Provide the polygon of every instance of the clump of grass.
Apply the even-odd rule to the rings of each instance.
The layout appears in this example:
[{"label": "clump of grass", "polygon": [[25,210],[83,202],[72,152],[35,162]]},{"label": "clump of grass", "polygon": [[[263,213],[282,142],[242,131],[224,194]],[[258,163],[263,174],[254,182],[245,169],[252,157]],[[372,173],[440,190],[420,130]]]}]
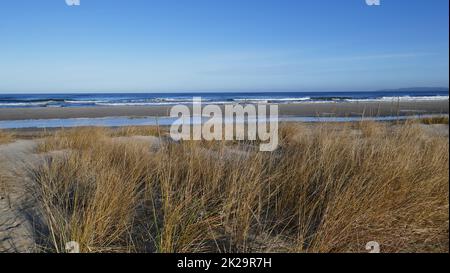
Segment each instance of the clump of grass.
[{"label": "clump of grass", "polygon": [[449,118],[447,117],[432,117],[430,118],[425,118],[420,120],[420,122],[427,125],[440,124],[449,124]]},{"label": "clump of grass", "polygon": [[121,127],[117,129],[112,129],[110,135],[110,136],[115,137],[121,137],[140,136],[154,136],[158,137],[162,134],[164,134],[164,129],[160,127],[156,126],[129,126],[125,127]]},{"label": "clump of grass", "polygon": [[362,121],[364,122],[359,122],[355,124],[356,130],[359,130],[364,138],[373,138],[386,136],[386,132],[389,126],[385,123],[376,122],[372,121]]},{"label": "clump of grass", "polygon": [[49,251],[65,252],[65,243],[72,241],[78,242],[83,252],[133,251],[133,247],[129,239],[137,208],[141,202],[143,185],[147,173],[148,155],[142,152],[142,147],[137,146],[111,143],[101,143],[96,141],[88,142],[83,138],[77,138],[81,143],[69,142],[71,149],[78,146],[79,150],[70,151],[66,156],[48,159],[46,163],[32,172],[33,178],[36,183],[36,194],[42,210],[45,214],[47,222],[48,232],[44,247]]},{"label": "clump of grass", "polygon": [[0,130],[0,144],[4,144],[12,142],[14,139],[14,135],[12,133],[6,132],[2,130]]},{"label": "clump of grass", "polygon": [[113,137],[149,136],[161,136],[166,133],[164,129],[154,126],[146,126],[138,127],[131,126],[129,127],[114,128],[96,127],[90,127],[70,129],[62,129],[57,131],[52,134],[48,135],[48,133],[44,134],[44,141],[39,144],[37,150],[39,152],[46,152],[58,150],[72,149],[77,150],[82,150],[90,148],[94,143],[102,143]]},{"label": "clump of grass", "polygon": [[[224,143],[218,148],[213,151],[203,149],[200,143],[186,142],[179,145],[171,145],[159,153],[155,167],[157,174],[154,181],[162,200],[161,204],[163,219],[158,244],[160,252],[236,251],[238,246],[244,246],[247,237],[251,231],[252,214],[250,210],[257,204],[258,192],[256,187],[264,173],[261,154],[253,153],[248,153],[249,157],[243,156],[226,157],[227,147]],[[247,160],[252,161],[250,165]]]},{"label": "clump of grass", "polygon": [[79,129],[48,139],[45,149],[72,149],[66,156],[51,158],[40,168],[33,171],[38,199],[48,223],[47,246],[50,251],[63,251],[65,242],[74,240],[80,242],[84,252],[121,251],[148,252],[363,252],[368,241],[379,241],[383,252],[448,252],[448,180],[449,147],[448,138],[428,135],[417,124],[409,123],[389,128],[389,124],[362,123],[358,124],[327,124],[310,126],[287,124],[280,127],[281,145],[274,153],[260,153],[249,145],[228,145],[224,142],[211,143],[187,141],[178,143],[166,142],[157,150],[131,142],[118,144],[110,139],[110,132],[101,130]]},{"label": "clump of grass", "polygon": [[[315,164],[327,166],[321,173],[321,179],[317,182],[326,187],[327,191],[322,191],[324,202],[320,207],[321,222],[307,250],[321,252],[363,251],[364,242],[378,241],[386,252],[405,252],[446,251],[448,240],[446,224],[448,218],[448,138],[429,138],[414,124],[408,124],[397,130],[384,133],[374,138],[355,138],[342,142],[346,133],[334,135],[334,140],[325,137],[326,145],[322,144],[322,158]],[[308,168],[314,168],[310,164]]]},{"label": "clump of grass", "polygon": [[97,127],[88,127],[84,128],[64,129],[57,131],[52,135],[45,138],[43,142],[39,143],[37,150],[39,152],[46,152],[58,150],[72,149],[75,150],[84,150],[92,146],[93,143],[100,143],[106,139],[108,135],[109,131],[107,128]]},{"label": "clump of grass", "polygon": [[8,193],[7,177],[6,176],[1,168],[3,166],[0,166],[0,199],[5,198],[7,198],[6,197]]}]

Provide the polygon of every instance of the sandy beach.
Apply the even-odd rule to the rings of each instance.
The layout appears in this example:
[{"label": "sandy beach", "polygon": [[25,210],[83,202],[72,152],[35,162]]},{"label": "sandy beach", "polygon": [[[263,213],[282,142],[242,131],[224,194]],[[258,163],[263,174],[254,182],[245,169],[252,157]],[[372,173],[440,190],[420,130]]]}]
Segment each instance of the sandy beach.
[{"label": "sandy beach", "polygon": [[[341,117],[364,116],[397,116],[433,114],[449,114],[449,105],[448,100],[443,100],[439,101],[433,101],[395,102],[334,103],[315,103],[293,104],[279,104],[279,114],[282,116],[297,116],[301,117],[318,116],[332,116]],[[4,108],[0,109],[0,121],[11,120],[48,119],[87,118],[118,117],[138,117],[169,116],[171,106],[116,106],[112,107],[90,107],[68,108]]]}]

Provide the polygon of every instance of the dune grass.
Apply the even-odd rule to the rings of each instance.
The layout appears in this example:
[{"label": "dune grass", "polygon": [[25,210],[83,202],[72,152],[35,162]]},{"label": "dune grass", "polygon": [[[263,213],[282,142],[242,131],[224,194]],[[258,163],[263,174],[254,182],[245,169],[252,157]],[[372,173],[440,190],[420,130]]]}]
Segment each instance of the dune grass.
[{"label": "dune grass", "polygon": [[129,126],[127,127],[122,127],[115,129],[111,129],[111,131],[110,136],[115,137],[126,137],[139,135],[140,136],[159,136],[164,133],[164,129],[161,128],[156,126]]},{"label": "dune grass", "polygon": [[6,144],[12,142],[14,139],[14,135],[8,132],[6,132],[2,130],[0,130],[0,144]]},{"label": "dune grass", "polygon": [[[8,192],[7,181],[7,177],[5,173],[4,167],[1,161],[0,164],[0,198],[6,198],[7,192]],[[11,133],[0,130],[0,145],[10,143],[14,141],[14,135]],[[0,160],[2,160],[1,157]]]},{"label": "dune grass", "polygon": [[157,151],[141,143],[117,143],[112,140],[110,131],[97,128],[76,129],[57,133],[41,144],[40,151],[66,150],[65,154],[46,158],[46,163],[30,172],[35,183],[34,191],[46,221],[41,241],[44,251],[63,252],[65,243],[77,240],[83,252],[320,252],[365,252],[366,242],[379,241],[383,252],[448,252],[448,227],[449,143],[446,137],[428,136],[417,124],[409,123],[393,128],[387,124],[370,122],[358,124],[286,125],[280,127],[281,148],[272,153],[260,153],[245,143],[226,144],[222,142],[167,142]]},{"label": "dune grass", "polygon": [[447,117],[434,117],[430,118],[425,118],[420,121],[424,124],[430,125],[435,124],[449,124],[449,118]]},{"label": "dune grass", "polygon": [[71,149],[78,150],[84,150],[92,147],[93,144],[107,142],[111,140],[111,137],[117,137],[146,136],[161,136],[165,133],[164,129],[153,126],[147,126],[137,127],[130,126],[132,127],[111,128],[99,127],[87,127],[63,129],[55,132],[49,136],[46,134],[39,135],[47,140],[40,143],[38,147],[38,152],[45,152],[57,150]]},{"label": "dune grass", "polygon": [[5,198],[6,198],[7,194],[9,190],[7,186],[7,178],[5,174],[4,173],[3,166],[0,165],[0,199]]}]

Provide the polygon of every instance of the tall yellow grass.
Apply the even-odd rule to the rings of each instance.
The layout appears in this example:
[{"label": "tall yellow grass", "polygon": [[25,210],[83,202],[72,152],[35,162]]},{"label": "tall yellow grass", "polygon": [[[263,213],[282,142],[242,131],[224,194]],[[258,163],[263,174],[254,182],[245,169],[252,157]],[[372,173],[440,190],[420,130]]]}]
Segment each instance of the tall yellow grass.
[{"label": "tall yellow grass", "polygon": [[14,137],[13,134],[0,130],[0,144],[5,144],[10,142],[13,141]]},{"label": "tall yellow grass", "polygon": [[1,165],[0,166],[0,199],[2,199],[6,198],[9,191],[9,188],[7,184],[7,179],[6,175],[5,175]]},{"label": "tall yellow grass", "polygon": [[[7,198],[9,188],[7,184],[7,176],[2,163],[1,160],[5,160],[2,158],[0,158],[0,198]],[[0,130],[0,145],[7,144],[13,141],[14,137],[12,133],[7,132]]]},{"label": "tall yellow grass", "polygon": [[449,144],[448,137],[430,136],[415,124],[395,125],[372,123],[331,125],[285,125],[280,128],[281,147],[273,153],[261,153],[247,143],[227,144],[220,142],[197,142],[165,143],[159,150],[151,149],[142,143],[116,143],[106,129],[78,129],[58,133],[46,140],[40,147],[40,151],[62,150],[66,152],[48,158],[42,166],[32,171],[37,199],[46,220],[46,228],[42,235],[42,246],[45,251],[64,252],[65,243],[76,240],[84,252],[364,252],[367,241],[378,241],[383,252],[448,252],[448,230]]}]

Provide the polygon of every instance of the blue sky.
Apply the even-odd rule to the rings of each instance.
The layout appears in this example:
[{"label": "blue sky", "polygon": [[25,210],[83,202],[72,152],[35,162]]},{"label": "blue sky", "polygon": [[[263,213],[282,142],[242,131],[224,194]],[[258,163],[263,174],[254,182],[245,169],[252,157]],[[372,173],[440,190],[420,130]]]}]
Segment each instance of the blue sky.
[{"label": "blue sky", "polygon": [[449,86],[449,58],[449,0],[381,0],[381,6],[367,6],[364,0],[119,0],[82,0],[79,7],[68,7],[64,0],[2,0],[0,7],[0,93],[61,92],[160,92],[195,91],[358,91],[419,86]]}]

